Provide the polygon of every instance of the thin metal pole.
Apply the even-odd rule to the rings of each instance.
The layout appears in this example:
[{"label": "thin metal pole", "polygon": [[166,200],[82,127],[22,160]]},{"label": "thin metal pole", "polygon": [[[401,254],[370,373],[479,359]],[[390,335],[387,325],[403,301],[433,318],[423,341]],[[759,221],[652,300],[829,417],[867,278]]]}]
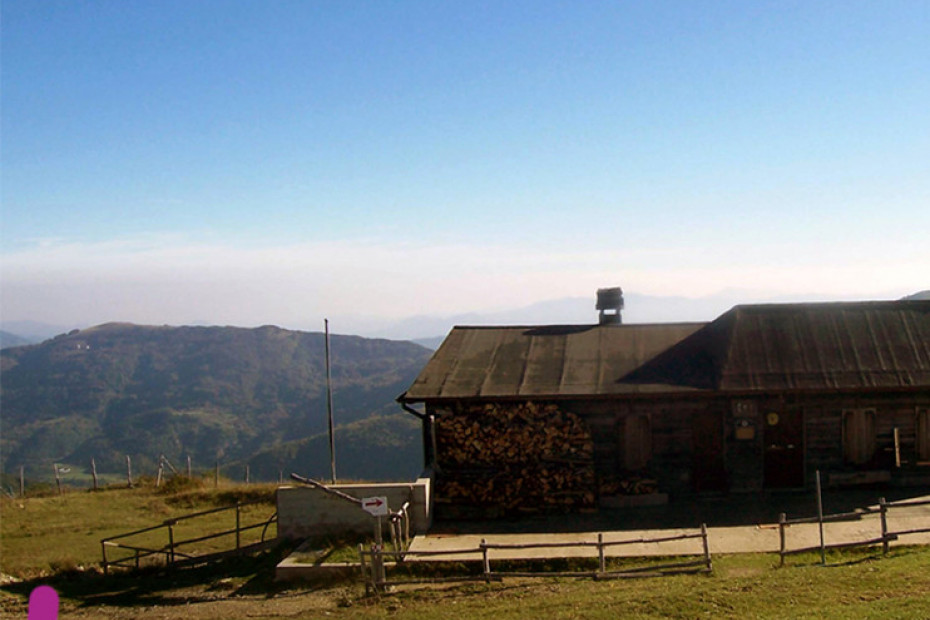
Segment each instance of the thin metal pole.
[{"label": "thin metal pole", "polygon": [[96,491],[98,490],[98,479],[96,467],[94,458],[91,458],[91,468],[93,480],[93,490]]},{"label": "thin metal pole", "polygon": [[130,455],[126,455],[127,473],[127,480],[128,488],[133,488],[132,472],[131,465],[131,459]]},{"label": "thin metal pole", "polygon": [[24,466],[22,464],[19,469],[19,482],[20,498],[25,498],[24,470]]},{"label": "thin metal pole", "polygon": [[816,482],[816,487],[817,503],[820,545],[821,561],[822,565],[826,565],[825,554],[824,525],[821,479],[821,471],[817,469],[815,478]]},{"label": "thin metal pole", "polygon": [[324,318],[325,336],[326,379],[327,393],[327,407],[329,436],[331,463],[331,483],[336,484],[336,467],[335,452],[334,431],[333,404],[331,380],[330,343],[328,320]]}]

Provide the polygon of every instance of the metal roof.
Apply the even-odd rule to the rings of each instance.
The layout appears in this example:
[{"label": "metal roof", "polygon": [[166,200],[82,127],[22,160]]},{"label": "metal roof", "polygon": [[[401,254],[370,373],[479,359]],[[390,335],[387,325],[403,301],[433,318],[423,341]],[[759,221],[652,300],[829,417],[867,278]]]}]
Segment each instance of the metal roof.
[{"label": "metal roof", "polygon": [[704,323],[676,324],[518,327],[454,327],[402,399],[409,402],[438,399],[508,397],[586,396],[596,394],[637,393],[654,391],[662,387],[638,383],[622,384],[619,379],[702,327]]},{"label": "metal roof", "polygon": [[660,382],[705,389],[729,391],[756,390],[819,390],[884,388],[930,388],[930,302],[924,301],[878,302],[738,306],[623,379],[627,382],[650,384]]},{"label": "metal roof", "polygon": [[900,388],[930,390],[930,301],[876,302],[737,306],[710,323],[527,327],[455,327],[402,399],[412,401],[470,398],[579,397],[695,391],[759,391]]}]

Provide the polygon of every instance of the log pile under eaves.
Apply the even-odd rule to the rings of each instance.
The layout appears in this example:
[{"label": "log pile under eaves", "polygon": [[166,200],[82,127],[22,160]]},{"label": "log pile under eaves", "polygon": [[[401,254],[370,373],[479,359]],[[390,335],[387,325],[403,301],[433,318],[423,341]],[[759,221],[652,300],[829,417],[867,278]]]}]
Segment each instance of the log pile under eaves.
[{"label": "log pile under eaves", "polygon": [[438,417],[436,429],[438,465],[436,497],[442,514],[453,516],[494,516],[506,514],[580,510],[594,507],[596,503],[596,481],[591,434],[581,418],[552,404],[542,405],[530,402],[519,404],[488,404],[469,407],[457,414]]}]

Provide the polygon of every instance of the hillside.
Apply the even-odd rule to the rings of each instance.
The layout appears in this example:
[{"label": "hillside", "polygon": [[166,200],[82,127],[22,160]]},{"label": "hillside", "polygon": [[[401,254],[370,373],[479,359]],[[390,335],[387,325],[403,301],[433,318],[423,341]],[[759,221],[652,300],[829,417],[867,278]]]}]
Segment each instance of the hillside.
[{"label": "hillside", "polygon": [[21,346],[29,344],[35,341],[29,339],[7,331],[0,330],[0,349]]},{"label": "hillside", "polygon": [[[258,453],[273,454],[278,445],[318,435],[326,430],[326,407],[324,335],[265,327],[250,329],[226,327],[159,327],[124,324],[106,324],[56,337],[40,344],[0,351],[0,397],[3,409],[2,466],[7,473],[23,465],[36,476],[52,472],[52,462],[86,466],[93,456],[99,471],[123,472],[127,453],[136,471],[152,473],[159,453],[180,464],[189,454],[198,468],[210,468],[217,459],[224,464],[245,462]],[[351,432],[352,423],[400,411],[393,401],[412,381],[431,354],[428,350],[412,343],[333,335],[331,339],[334,415],[340,435],[360,444],[344,452],[366,454],[365,443],[383,441],[384,425],[371,433]]]}]

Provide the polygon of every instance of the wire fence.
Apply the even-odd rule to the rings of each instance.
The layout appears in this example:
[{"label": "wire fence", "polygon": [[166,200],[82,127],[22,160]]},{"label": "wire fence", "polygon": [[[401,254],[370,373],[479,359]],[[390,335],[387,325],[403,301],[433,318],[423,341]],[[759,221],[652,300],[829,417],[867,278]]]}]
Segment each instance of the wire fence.
[{"label": "wire fence", "polygon": [[[135,468],[132,457],[126,454],[124,473],[98,473],[96,460],[91,457],[88,469],[79,468],[75,465],[55,462],[49,464],[51,477],[36,475],[33,467],[32,475],[27,479],[25,466],[21,465],[15,474],[4,474],[4,483],[0,489],[0,493],[12,499],[51,494],[62,495],[70,489],[85,489],[98,490],[104,487],[122,486],[130,488],[144,484],[151,484],[158,488],[173,477],[185,475],[189,478],[200,478],[207,482],[211,481],[215,489],[226,481],[248,484],[259,481],[253,480],[249,464],[235,466],[235,471],[229,466],[222,466],[220,461],[215,461],[210,468],[195,470],[191,457],[187,456],[185,464],[177,467],[163,455],[159,455],[153,468],[149,460],[147,469]],[[278,471],[278,484],[284,481],[284,469]]]}]

